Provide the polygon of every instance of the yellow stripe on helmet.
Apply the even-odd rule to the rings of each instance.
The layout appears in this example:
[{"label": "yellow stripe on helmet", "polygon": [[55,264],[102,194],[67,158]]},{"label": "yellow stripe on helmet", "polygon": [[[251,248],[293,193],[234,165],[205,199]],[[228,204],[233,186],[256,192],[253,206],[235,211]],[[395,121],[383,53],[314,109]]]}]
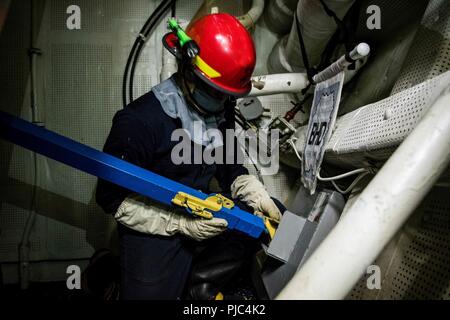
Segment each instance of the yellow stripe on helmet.
[{"label": "yellow stripe on helmet", "polygon": [[221,77],[221,74],[215,70],[210,66],[198,55],[194,58],[194,65],[195,65],[204,73],[210,78],[214,78]]}]

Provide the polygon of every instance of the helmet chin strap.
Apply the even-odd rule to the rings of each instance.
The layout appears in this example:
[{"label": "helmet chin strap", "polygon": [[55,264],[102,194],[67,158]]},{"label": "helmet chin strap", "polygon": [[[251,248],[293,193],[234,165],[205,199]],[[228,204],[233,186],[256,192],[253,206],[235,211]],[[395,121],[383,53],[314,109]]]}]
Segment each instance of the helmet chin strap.
[{"label": "helmet chin strap", "polygon": [[187,72],[189,72],[189,66],[186,66],[186,62],[182,62],[178,65],[180,65],[180,69],[177,74],[176,81],[178,85],[179,85],[185,99],[190,107],[192,107],[195,111],[204,116],[209,116],[218,115],[224,112],[224,109],[216,112],[213,112],[206,110],[198,104],[193,96],[190,88],[196,85],[187,79]]}]

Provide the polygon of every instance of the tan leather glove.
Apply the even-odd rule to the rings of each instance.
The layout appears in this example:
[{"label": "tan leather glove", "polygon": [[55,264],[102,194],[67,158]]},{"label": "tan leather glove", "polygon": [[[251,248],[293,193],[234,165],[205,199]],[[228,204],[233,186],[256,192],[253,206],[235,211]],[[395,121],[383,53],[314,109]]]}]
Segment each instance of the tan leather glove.
[{"label": "tan leather glove", "polygon": [[256,215],[263,215],[280,222],[281,213],[268,193],[264,185],[253,175],[241,175],[235,179],[231,186],[231,194],[232,198],[236,198],[244,202],[254,210]]},{"label": "tan leather glove", "polygon": [[228,224],[226,220],[217,218],[209,220],[198,218],[182,212],[178,212],[167,206],[151,201],[150,199],[140,195],[131,195],[122,202],[117,211],[114,217],[116,221],[134,230],[142,233],[165,236],[172,236],[178,232],[198,241],[204,240],[215,236],[226,230]]}]

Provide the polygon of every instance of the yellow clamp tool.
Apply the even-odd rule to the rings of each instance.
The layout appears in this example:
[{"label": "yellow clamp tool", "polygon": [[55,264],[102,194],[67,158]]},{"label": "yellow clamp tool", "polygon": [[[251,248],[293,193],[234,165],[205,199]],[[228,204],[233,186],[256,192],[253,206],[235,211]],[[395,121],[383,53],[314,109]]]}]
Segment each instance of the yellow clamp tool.
[{"label": "yellow clamp tool", "polygon": [[193,214],[207,219],[212,219],[213,215],[211,211],[215,212],[219,211],[224,207],[230,209],[234,208],[234,202],[231,200],[219,194],[216,194],[205,199],[204,200],[193,196],[183,192],[178,192],[172,200],[174,204],[191,210]]},{"label": "yellow clamp tool", "polygon": [[[192,214],[208,219],[214,218],[212,212],[220,211],[224,207],[230,209],[232,209],[235,205],[233,201],[219,194],[216,194],[205,199],[201,199],[183,192],[178,192],[172,200],[174,204],[191,210]],[[269,235],[271,239],[273,239],[278,225],[278,221],[267,217],[263,217],[263,220]]]},{"label": "yellow clamp tool", "polygon": [[279,223],[278,221],[271,218],[265,217],[263,218],[264,222],[264,226],[265,225],[271,240],[272,240],[274,236],[277,229]]}]

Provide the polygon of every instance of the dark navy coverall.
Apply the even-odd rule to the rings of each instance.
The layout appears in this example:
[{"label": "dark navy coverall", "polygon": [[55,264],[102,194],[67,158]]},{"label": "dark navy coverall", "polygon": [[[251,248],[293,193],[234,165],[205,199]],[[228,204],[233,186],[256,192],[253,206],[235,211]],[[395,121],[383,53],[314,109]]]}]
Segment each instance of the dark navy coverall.
[{"label": "dark navy coverall", "polygon": [[[242,165],[236,164],[223,165],[191,164],[174,165],[171,160],[171,151],[178,141],[171,141],[171,135],[174,130],[181,128],[181,121],[172,118],[165,114],[160,103],[151,90],[114,115],[112,127],[104,147],[103,151],[107,153],[203,192],[209,193],[208,188],[211,180],[215,175],[224,193],[229,193],[231,184],[237,176],[249,173]],[[181,297],[190,271],[193,257],[193,241],[182,235],[167,237],[143,234],[119,225],[120,256],[121,264],[121,297],[127,299],[175,299]],[[105,212],[114,214],[121,203],[131,192],[121,187],[103,180],[99,179],[96,192],[97,203],[103,208]],[[234,116],[231,112],[225,115],[226,121],[219,127],[223,135],[226,128],[234,128]]]},{"label": "dark navy coverall", "polygon": [[[222,278],[216,283],[229,281],[236,267],[236,261],[254,253],[259,247],[259,242],[236,232],[227,231],[219,236],[199,243],[182,235],[167,237],[140,233],[118,224],[120,250],[121,284],[120,295],[122,299],[178,299],[186,296],[185,288],[188,282],[201,286],[202,281],[211,277]],[[172,131],[181,128],[181,121],[170,117],[164,112],[159,101],[151,90],[114,115],[112,128],[102,151],[198,190],[208,193],[211,179],[215,176],[219,184],[223,195],[230,197],[230,186],[237,177],[249,173],[242,164],[202,164],[186,164],[174,165],[171,159],[171,150],[179,141],[171,141]],[[99,179],[96,191],[96,202],[108,213],[114,214],[122,202],[132,191],[103,180]],[[235,101],[226,107],[225,120],[219,127],[226,143],[225,129],[234,129],[234,111]],[[254,210],[234,198],[236,205],[249,212]],[[285,209],[278,200],[273,199],[282,213]],[[241,152],[235,140],[233,153]],[[207,247],[198,253],[198,246]],[[225,144],[224,157],[228,153]],[[215,263],[219,268],[211,268]],[[192,143],[192,147],[201,147]]]}]

